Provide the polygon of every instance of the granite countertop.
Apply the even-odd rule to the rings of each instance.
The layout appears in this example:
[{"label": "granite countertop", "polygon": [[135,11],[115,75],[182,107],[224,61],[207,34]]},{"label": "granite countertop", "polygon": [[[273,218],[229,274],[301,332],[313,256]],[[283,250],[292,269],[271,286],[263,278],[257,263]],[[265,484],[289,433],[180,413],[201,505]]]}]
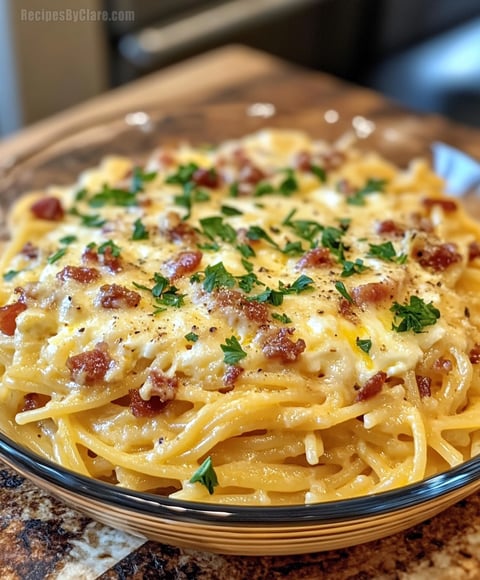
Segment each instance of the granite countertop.
[{"label": "granite countertop", "polygon": [[299,580],[331,578],[337,580],[357,579],[444,580],[476,579],[480,577],[480,493],[460,502],[434,518],[401,533],[376,541],[344,549],[305,555],[260,557],[226,556],[181,549],[138,538],[95,522],[46,494],[4,465],[0,463],[0,498],[2,509],[0,520],[0,568],[2,580],[33,580],[48,579],[77,580],[163,579],[194,580],[272,580],[280,579]]},{"label": "granite countertop", "polygon": [[[323,579],[386,579],[417,580],[434,578],[438,580],[480,578],[480,493],[460,502],[434,518],[403,532],[384,539],[345,549],[298,556],[252,557],[217,555],[181,549],[143,539],[106,527],[67,507],[0,462],[0,494],[2,509],[0,520],[0,578],[25,580],[62,579],[139,579],[143,578],[228,580]],[[217,50],[107,94],[30,128],[0,144],[0,174],[14,159],[27,157],[43,143],[49,143],[86,123],[95,123],[98,116],[136,110],[143,106],[209,105],[274,100],[276,104],[297,111],[305,126],[309,123],[308,111],[324,111],[333,108],[351,119],[362,115],[393,126],[401,125],[403,131],[425,140],[442,139],[480,158],[480,134],[477,130],[452,124],[436,116],[422,117],[400,109],[374,92],[348,85],[326,75],[302,70],[250,49],[234,46]]]}]

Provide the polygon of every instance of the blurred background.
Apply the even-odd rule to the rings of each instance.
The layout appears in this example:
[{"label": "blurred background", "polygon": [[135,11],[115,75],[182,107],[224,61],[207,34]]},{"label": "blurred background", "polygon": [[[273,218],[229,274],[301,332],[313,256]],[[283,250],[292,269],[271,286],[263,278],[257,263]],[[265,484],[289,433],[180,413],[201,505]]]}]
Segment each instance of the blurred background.
[{"label": "blurred background", "polygon": [[413,109],[440,113],[460,122],[480,126],[480,0],[61,0],[0,0],[0,137],[101,93],[205,51],[228,43],[240,43],[269,52],[295,63],[373,88]]}]

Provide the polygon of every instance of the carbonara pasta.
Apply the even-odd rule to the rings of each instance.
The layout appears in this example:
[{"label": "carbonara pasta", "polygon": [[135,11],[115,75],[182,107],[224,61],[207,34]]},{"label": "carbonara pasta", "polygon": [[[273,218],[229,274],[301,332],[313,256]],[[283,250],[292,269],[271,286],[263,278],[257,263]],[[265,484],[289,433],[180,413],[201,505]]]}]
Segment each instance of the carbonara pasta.
[{"label": "carbonara pasta", "polygon": [[28,194],[17,201],[10,214],[11,239],[1,258],[0,312],[1,430],[22,445],[78,473],[125,487],[195,501],[251,505],[305,504],[358,496],[400,487],[456,465],[477,454],[480,440],[480,334],[479,330],[480,230],[455,200],[442,195],[443,182],[419,159],[403,170],[374,154],[316,141],[297,131],[266,130],[207,149],[185,144],[161,148],[140,168],[127,158],[112,157],[80,175],[75,185]]}]

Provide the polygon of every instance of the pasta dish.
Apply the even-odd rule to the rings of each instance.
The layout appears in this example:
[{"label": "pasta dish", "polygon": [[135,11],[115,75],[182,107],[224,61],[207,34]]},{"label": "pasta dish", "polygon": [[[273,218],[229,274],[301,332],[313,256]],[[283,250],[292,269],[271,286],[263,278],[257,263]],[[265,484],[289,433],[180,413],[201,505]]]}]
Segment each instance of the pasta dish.
[{"label": "pasta dish", "polygon": [[36,453],[78,473],[119,486],[188,500],[243,505],[307,504],[366,495],[405,486],[476,456],[480,448],[480,229],[456,200],[443,194],[443,182],[422,159],[401,170],[376,153],[363,153],[344,143],[328,144],[296,131],[270,129],[212,146],[164,145],[139,167],[130,159],[112,156],[81,174],[73,185],[29,193],[16,201],[9,218],[11,237],[0,260],[0,428],[11,438]]}]

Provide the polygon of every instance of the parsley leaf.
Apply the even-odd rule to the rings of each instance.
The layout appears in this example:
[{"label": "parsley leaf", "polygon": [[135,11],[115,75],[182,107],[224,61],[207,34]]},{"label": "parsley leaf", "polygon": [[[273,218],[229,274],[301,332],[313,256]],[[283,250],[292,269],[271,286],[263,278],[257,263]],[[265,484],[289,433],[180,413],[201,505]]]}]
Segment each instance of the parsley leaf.
[{"label": "parsley leaf", "polygon": [[247,356],[247,353],[242,349],[240,344],[237,338],[233,335],[225,340],[226,344],[221,344],[220,346],[224,354],[224,363],[234,365]]},{"label": "parsley leaf", "polygon": [[207,266],[204,272],[205,277],[203,283],[203,288],[208,292],[212,292],[216,288],[225,287],[232,288],[235,284],[235,277],[230,273],[226,269],[222,261],[215,264]]},{"label": "parsley leaf", "polygon": [[247,238],[254,241],[262,239],[266,241],[276,249],[280,249],[278,245],[269,235],[264,229],[259,226],[253,226],[249,227],[246,234]]},{"label": "parsley leaf", "polygon": [[292,321],[285,313],[279,314],[281,313],[272,313],[272,318],[286,324],[291,323]]},{"label": "parsley leaf", "polygon": [[319,233],[324,230],[324,226],[313,220],[292,220],[297,210],[293,209],[286,217],[281,224],[293,229],[291,230],[299,237],[307,241],[314,247],[316,238]]},{"label": "parsley leaf", "polygon": [[381,192],[383,192],[386,184],[386,180],[382,179],[374,179],[372,178],[367,180],[365,184],[361,189],[356,191],[353,195],[348,196],[346,200],[348,204],[360,206],[364,206],[366,202],[365,197],[370,194]]},{"label": "parsley leaf", "polygon": [[149,233],[145,226],[142,222],[140,218],[138,218],[134,223],[134,228],[131,239],[132,240],[136,241],[149,239]]},{"label": "parsley leaf", "polygon": [[222,205],[221,208],[221,213],[225,215],[226,216],[234,216],[243,215],[243,212],[239,210],[236,208],[226,205]]},{"label": "parsley leaf", "polygon": [[229,224],[224,222],[222,216],[213,216],[201,219],[200,220],[200,224],[202,229],[202,233],[213,241],[217,238],[229,243],[233,243],[236,239],[237,235],[235,229]]},{"label": "parsley leaf", "polygon": [[135,167],[133,171],[131,187],[131,191],[135,194],[144,190],[144,184],[147,182],[153,181],[157,175],[157,172],[149,172],[147,173],[139,167]]},{"label": "parsley leaf", "polygon": [[431,302],[427,304],[418,296],[412,295],[408,304],[402,305],[395,301],[390,310],[394,315],[394,320],[392,323],[392,330],[399,332],[405,332],[411,330],[415,333],[421,333],[425,327],[435,324],[440,317],[440,312]]},{"label": "parsley leaf", "polygon": [[324,168],[320,166],[311,163],[310,168],[311,172],[323,183],[325,183],[327,179],[326,172]]},{"label": "parsley leaf", "polygon": [[345,258],[344,255],[345,247],[341,239],[345,232],[341,229],[334,227],[329,226],[324,228],[321,239],[322,246],[329,249],[333,255],[337,257],[340,262],[343,262]]},{"label": "parsley leaf", "polygon": [[101,191],[90,198],[88,205],[96,208],[111,205],[125,207],[134,206],[138,203],[136,194],[135,192],[119,189],[112,188],[106,184],[104,184]]},{"label": "parsley leaf", "polygon": [[48,257],[47,260],[48,263],[51,264],[55,263],[57,261],[66,254],[67,250],[67,247],[62,247],[53,254]]},{"label": "parsley leaf", "polygon": [[111,253],[111,256],[115,257],[119,257],[121,253],[121,248],[115,244],[116,243],[112,240],[108,240],[100,245],[97,250],[99,254],[105,254],[105,253],[108,247],[109,248]]},{"label": "parsley leaf", "polygon": [[190,483],[194,483],[198,482],[205,486],[208,490],[210,495],[214,494],[214,487],[218,486],[218,481],[217,476],[213,467],[212,461],[210,455],[195,472],[190,479]]},{"label": "parsley leaf", "polygon": [[343,282],[339,281],[335,282],[335,287],[340,294],[350,303],[354,303],[353,299],[348,292]]},{"label": "parsley leaf", "polygon": [[292,284],[285,286],[280,281],[279,288],[287,294],[298,294],[310,288],[313,283],[313,279],[305,275],[300,275]]},{"label": "parsley leaf", "polygon": [[367,354],[369,354],[370,350],[372,346],[372,341],[369,339],[360,339],[358,336],[356,339],[356,344],[361,350]]},{"label": "parsley leaf", "polygon": [[298,183],[295,177],[295,172],[290,168],[286,168],[286,176],[284,180],[280,183],[279,187],[279,191],[282,195],[286,196],[290,196],[299,189]]},{"label": "parsley leaf", "polygon": [[196,333],[192,332],[188,332],[184,337],[187,341],[192,342],[197,342],[199,337]]},{"label": "parsley leaf", "polygon": [[397,255],[396,251],[391,241],[389,241],[384,243],[376,245],[374,244],[369,244],[369,252],[367,253],[367,257],[375,257],[385,261],[391,262],[395,262],[401,264],[405,263],[407,256],[406,254],[401,254]]},{"label": "parsley leaf", "polygon": [[82,225],[87,227],[94,228],[102,227],[107,221],[97,214],[82,214],[74,207],[69,210],[70,215],[73,215],[80,218]]},{"label": "parsley leaf", "polygon": [[351,276],[355,274],[361,273],[370,268],[366,267],[361,259],[357,259],[353,262],[348,260],[344,260],[342,264],[343,268],[341,275],[343,277],[347,277]]},{"label": "parsley leaf", "polygon": [[20,272],[21,271],[15,270],[9,270],[3,274],[3,279],[6,281],[10,281],[17,276]]},{"label": "parsley leaf", "polygon": [[198,168],[198,165],[194,163],[189,163],[187,164],[183,164],[178,167],[177,172],[171,175],[166,178],[165,182],[169,184],[177,184],[184,185],[191,181],[195,172]]}]

